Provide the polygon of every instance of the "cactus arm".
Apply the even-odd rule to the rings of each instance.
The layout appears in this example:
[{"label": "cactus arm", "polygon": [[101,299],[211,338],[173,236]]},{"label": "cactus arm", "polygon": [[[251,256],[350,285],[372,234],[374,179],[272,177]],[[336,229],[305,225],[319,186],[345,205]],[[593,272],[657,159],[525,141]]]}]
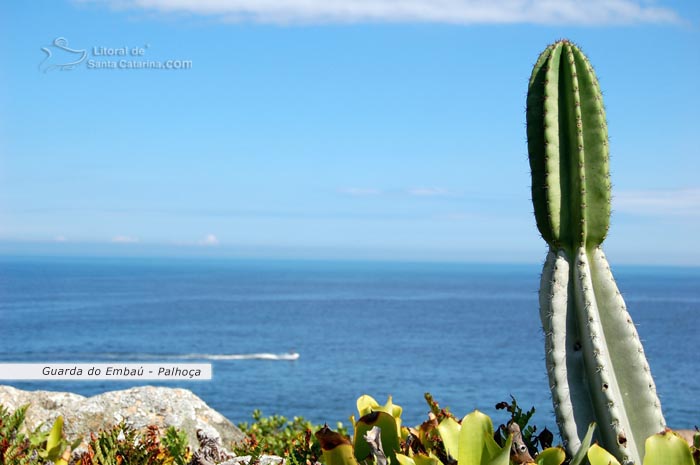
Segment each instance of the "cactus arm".
[{"label": "cactus arm", "polygon": [[611,358],[611,365],[615,371],[615,377],[630,426],[627,440],[635,442],[640,449],[648,437],[664,429],[665,423],[653,379],[636,329],[627,310],[625,303],[617,287],[609,265],[601,248],[588,252],[590,264],[592,285],[597,292],[596,297],[602,326]]},{"label": "cactus arm", "polygon": [[607,128],[599,85],[592,68],[583,54],[569,42],[562,41],[546,49],[540,56],[531,76],[527,104],[528,147],[532,179],[532,194],[538,228],[544,239],[556,248],[563,247],[572,254],[577,247],[584,244],[593,247],[600,245],[607,234],[610,211],[610,190],[607,136]]},{"label": "cactus arm", "polygon": [[[618,452],[617,456],[625,462],[641,463],[641,457],[637,450],[637,446],[632,437],[626,438],[631,430],[628,416],[625,415],[625,408],[617,378],[616,366],[611,358],[613,354],[608,345],[608,339],[614,338],[617,334],[607,334],[601,321],[596,292],[592,283],[590,266],[585,251],[581,247],[576,256],[574,270],[574,284],[578,319],[581,334],[586,372],[586,379],[598,422],[603,426],[599,429],[603,441],[610,449]],[[614,444],[616,449],[610,448]]]},{"label": "cactus arm", "polygon": [[572,456],[581,446],[580,438],[595,418],[591,405],[587,386],[583,381],[585,376],[582,348],[578,333],[575,313],[571,307],[569,296],[571,292],[570,271],[569,261],[564,250],[557,252],[550,250],[543,270],[540,297],[541,318],[545,334],[545,353],[548,376],[557,423],[567,449]]}]

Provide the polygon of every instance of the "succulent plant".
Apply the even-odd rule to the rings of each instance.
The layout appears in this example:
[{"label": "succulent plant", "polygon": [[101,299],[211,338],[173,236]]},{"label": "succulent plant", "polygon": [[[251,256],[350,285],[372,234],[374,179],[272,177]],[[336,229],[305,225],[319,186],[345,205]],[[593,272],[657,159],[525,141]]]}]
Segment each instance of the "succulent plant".
[{"label": "succulent plant", "polygon": [[580,448],[582,438],[592,421],[598,424],[599,441],[623,463],[641,463],[646,438],[664,429],[665,423],[653,379],[639,338],[601,247],[608,231],[611,207],[611,190],[607,126],[601,91],[594,70],[586,57],[576,45],[567,40],[560,40],[546,48],[537,60],[530,79],[527,100],[527,133],[529,158],[532,175],[532,197],[538,229],[549,246],[540,286],[540,314],[544,331],[547,369],[556,418],[565,446],[572,455]]},{"label": "succulent plant", "polygon": [[[383,465],[506,465],[526,462],[513,460],[519,453],[518,447],[528,449],[510,430],[503,435],[494,432],[493,423],[487,415],[476,410],[459,420],[446,410],[440,410],[430,395],[425,394],[432,411],[427,421],[415,428],[401,426],[401,408],[393,403],[391,399],[382,407],[368,395],[360,397],[357,402],[360,419],[354,423],[354,441],[325,427],[315,433],[323,451],[323,462],[327,465]],[[564,449],[556,447],[546,447],[527,462],[533,465],[561,465],[565,459]]]},{"label": "succulent plant", "polygon": [[[668,430],[651,436],[646,440],[646,450],[643,465],[695,465],[695,461],[693,458],[693,450],[685,440],[673,431]],[[587,457],[591,465],[621,465],[608,451],[594,443],[587,452]]]}]

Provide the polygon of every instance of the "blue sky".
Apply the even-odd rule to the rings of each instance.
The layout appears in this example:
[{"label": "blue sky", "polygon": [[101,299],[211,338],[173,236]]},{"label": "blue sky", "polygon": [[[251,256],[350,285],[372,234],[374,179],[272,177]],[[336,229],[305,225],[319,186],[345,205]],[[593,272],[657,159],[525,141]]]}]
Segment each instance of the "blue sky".
[{"label": "blue sky", "polygon": [[[604,247],[613,263],[700,265],[700,146],[698,139],[700,120],[700,6],[699,2],[628,0],[581,2],[496,1],[296,0],[263,2],[250,0],[97,0],[71,1],[4,2],[0,9],[0,50],[5,63],[0,69],[0,254],[150,255],[332,259],[443,260],[534,263],[543,260],[546,248],[535,227],[530,198],[524,120],[526,86],[533,62],[546,45],[564,36],[578,43],[596,67],[608,112],[614,191],[612,227]],[[122,60],[178,63],[186,69],[94,69],[94,63]],[[86,59],[71,69],[60,68],[77,56],[53,44],[58,37],[65,48],[85,52]],[[126,48],[127,57],[98,55],[101,50]]]}]

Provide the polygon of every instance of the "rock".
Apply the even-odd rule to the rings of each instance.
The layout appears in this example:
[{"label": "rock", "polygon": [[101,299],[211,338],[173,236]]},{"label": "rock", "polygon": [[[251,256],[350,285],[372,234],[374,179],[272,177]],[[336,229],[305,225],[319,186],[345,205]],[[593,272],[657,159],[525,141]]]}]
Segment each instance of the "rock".
[{"label": "rock", "polygon": [[194,453],[189,465],[203,465],[218,464],[234,457],[233,455],[224,448],[221,445],[217,439],[209,437],[202,429],[197,432],[197,438],[200,446],[199,450]]},{"label": "rock", "polygon": [[163,430],[171,425],[187,433],[192,450],[196,450],[198,444],[196,431],[201,430],[227,447],[244,439],[244,434],[226,418],[211,408],[203,401],[189,390],[147,386],[109,392],[87,398],[79,395],[65,392],[35,391],[24,391],[8,386],[0,386],[0,403],[12,411],[25,404],[29,404],[25,422],[27,429],[32,430],[43,422],[46,428],[50,427],[58,416],[62,415],[64,419],[64,430],[69,441],[79,437],[87,437],[89,433],[108,428],[119,423],[122,419],[135,428],[139,429],[154,424]]},{"label": "rock", "polygon": [[[243,456],[235,456],[221,446],[217,440],[206,435],[204,431],[201,430],[197,432],[197,437],[200,447],[193,455],[192,459],[188,465],[249,465],[253,457],[249,455]],[[260,455],[255,462],[256,465],[285,465],[285,460],[281,457],[273,455]]]},{"label": "rock", "polygon": [[[271,455],[263,455],[259,457],[259,465],[284,465],[286,461],[282,457]],[[249,465],[251,458],[250,454],[245,456],[238,456],[226,461],[217,465]]]}]

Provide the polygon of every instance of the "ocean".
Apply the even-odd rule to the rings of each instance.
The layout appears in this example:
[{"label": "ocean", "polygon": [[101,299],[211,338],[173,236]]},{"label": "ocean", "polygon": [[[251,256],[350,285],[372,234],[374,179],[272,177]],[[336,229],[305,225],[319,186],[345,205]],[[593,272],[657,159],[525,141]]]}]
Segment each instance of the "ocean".
[{"label": "ocean", "polygon": [[[538,313],[539,265],[492,265],[483,264],[218,260],[123,258],[32,258],[0,257],[0,362],[102,362],[205,361],[213,363],[213,380],[164,382],[159,385],[188,388],[234,423],[249,420],[254,408],[268,415],[302,416],[316,423],[348,422],[358,396],[367,393],[383,404],[389,394],[403,409],[404,424],[415,425],[426,419],[425,391],[460,417],[476,408],[492,416],[496,425],[508,419],[494,404],[515,397],[523,408],[536,407],[534,423],[556,432],[545,372],[543,341]],[[700,424],[700,359],[698,355],[700,304],[700,268],[613,266],[613,271],[642,338],[669,426],[687,428]],[[100,381],[24,382],[0,381],[19,388],[72,391],[86,396],[145,383]],[[298,352],[298,360],[256,358],[255,354],[282,354]]]}]

